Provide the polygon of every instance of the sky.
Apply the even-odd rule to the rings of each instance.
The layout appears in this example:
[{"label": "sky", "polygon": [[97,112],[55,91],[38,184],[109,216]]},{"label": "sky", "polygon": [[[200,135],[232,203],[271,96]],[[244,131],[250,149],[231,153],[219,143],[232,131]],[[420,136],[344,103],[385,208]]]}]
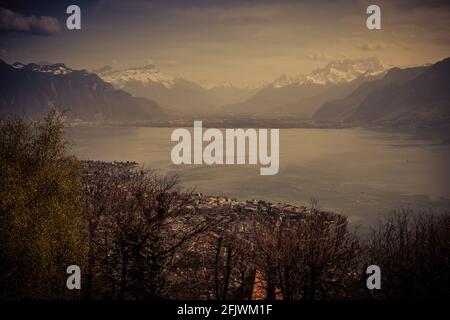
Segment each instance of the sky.
[{"label": "sky", "polygon": [[[408,66],[434,62],[450,56],[450,1],[423,0],[401,0],[379,1],[351,0],[293,1],[177,0],[153,1],[136,0],[132,1],[109,0],[83,1],[6,1],[0,0],[0,58],[8,62],[61,62],[75,69],[95,69],[107,64],[118,69],[154,64],[165,74],[183,77],[189,80],[216,83],[229,82],[238,86],[255,85],[273,80],[283,74],[294,75],[307,73],[333,60],[376,57],[385,64],[395,66]],[[72,3],[81,7],[81,30],[67,30],[66,25],[66,7]],[[378,4],[381,9],[381,30],[370,30],[366,28],[366,7],[371,4]]]}]

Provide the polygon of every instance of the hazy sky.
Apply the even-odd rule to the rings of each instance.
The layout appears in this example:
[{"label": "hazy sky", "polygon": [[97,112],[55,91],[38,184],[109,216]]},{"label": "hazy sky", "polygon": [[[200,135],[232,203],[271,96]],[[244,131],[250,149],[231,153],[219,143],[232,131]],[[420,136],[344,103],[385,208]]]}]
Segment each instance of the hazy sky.
[{"label": "hazy sky", "polygon": [[[42,61],[63,62],[74,68],[94,69],[106,65],[122,68],[153,63],[164,73],[193,80],[208,80],[212,82],[228,81],[238,85],[255,84],[272,80],[283,74],[299,74],[306,73],[335,59],[376,57],[386,64],[402,66],[434,62],[450,55],[450,1],[394,1],[333,0],[315,1],[199,1],[180,0],[152,1],[135,0],[59,1],[0,1],[0,58],[7,61],[38,62]],[[379,4],[382,11],[382,30],[374,31],[366,29],[366,9],[369,4]],[[79,4],[82,14],[82,30],[70,31],[66,29],[66,7],[70,4]]]}]

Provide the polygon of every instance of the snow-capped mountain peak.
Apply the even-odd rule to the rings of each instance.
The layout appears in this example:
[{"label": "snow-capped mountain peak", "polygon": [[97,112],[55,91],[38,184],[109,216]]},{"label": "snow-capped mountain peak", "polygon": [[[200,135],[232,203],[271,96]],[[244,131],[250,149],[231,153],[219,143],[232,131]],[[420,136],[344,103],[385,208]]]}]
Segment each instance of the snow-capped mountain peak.
[{"label": "snow-capped mountain peak", "polygon": [[26,65],[20,62],[16,62],[12,64],[12,67],[16,69],[22,69],[35,72],[47,73],[51,73],[55,75],[65,75],[70,73],[73,72],[73,69],[67,67],[65,64],[61,63],[44,65],[33,63],[26,64]]},{"label": "snow-capped mountain peak", "polygon": [[20,62],[16,62],[12,64],[12,67],[16,69],[23,69],[26,65]]},{"label": "snow-capped mountain peak", "polygon": [[138,67],[121,70],[114,70],[108,66],[97,70],[96,73],[105,81],[113,84],[117,88],[122,88],[128,83],[133,81],[143,83],[141,84],[145,85],[151,82],[161,83],[165,88],[170,88],[174,85],[176,78],[164,75],[153,65],[149,64],[141,67]]},{"label": "snow-capped mountain peak", "polygon": [[271,83],[269,83],[265,86],[270,87],[279,88],[293,84],[298,83],[300,83],[301,79],[302,76],[289,76],[285,74],[283,74]]},{"label": "snow-capped mountain peak", "polygon": [[358,60],[352,60],[348,59],[329,62],[325,67],[313,70],[312,72],[306,75],[289,76],[283,75],[269,85],[270,87],[279,88],[290,85],[297,84],[310,84],[327,85],[353,81],[354,80],[362,76],[374,76],[382,73],[387,70],[385,66],[381,64],[378,60],[374,58]]}]

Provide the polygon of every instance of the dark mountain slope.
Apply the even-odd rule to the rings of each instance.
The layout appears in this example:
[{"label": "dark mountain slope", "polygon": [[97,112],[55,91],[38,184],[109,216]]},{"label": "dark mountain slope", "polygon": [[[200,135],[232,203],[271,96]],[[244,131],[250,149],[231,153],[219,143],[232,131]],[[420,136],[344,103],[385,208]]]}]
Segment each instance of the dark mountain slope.
[{"label": "dark mountain slope", "polygon": [[52,107],[59,107],[66,111],[68,118],[86,121],[97,121],[101,120],[114,121],[126,121],[145,120],[161,116],[162,112],[157,103],[148,99],[138,99],[123,91],[114,89],[112,85],[105,82],[96,75],[82,70],[73,70],[62,64],[45,65],[17,63],[10,65],[0,60],[0,116],[5,116],[13,114],[18,114],[30,118],[39,118],[46,114]]},{"label": "dark mountain slope", "polygon": [[387,88],[400,85],[414,79],[425,71],[430,67],[416,67],[406,69],[394,68],[390,69],[385,76],[381,79],[363,83],[355,90],[350,94],[344,98],[324,103],[314,114],[313,117],[315,120],[330,121],[344,121],[349,119],[356,111],[359,107],[373,92]]},{"label": "dark mountain slope", "polygon": [[388,85],[371,92],[363,102],[359,105],[357,109],[349,118],[350,121],[365,123],[397,123],[408,124],[438,122],[450,120],[450,57],[437,63],[430,67],[413,79],[404,83],[392,83]]}]

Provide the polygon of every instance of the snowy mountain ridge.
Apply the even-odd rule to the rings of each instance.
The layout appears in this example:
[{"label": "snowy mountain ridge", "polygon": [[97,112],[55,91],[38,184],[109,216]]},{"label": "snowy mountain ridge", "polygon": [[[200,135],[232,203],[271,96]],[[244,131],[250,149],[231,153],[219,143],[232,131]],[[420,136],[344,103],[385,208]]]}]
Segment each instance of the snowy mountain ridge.
[{"label": "snowy mountain ridge", "polygon": [[158,70],[154,65],[150,64],[142,67],[138,67],[120,70],[113,70],[111,67],[107,66],[95,71],[103,80],[112,84],[117,88],[122,88],[128,83],[132,81],[140,82],[144,85],[151,83],[158,83],[162,84],[165,88],[172,88],[176,82],[177,78],[165,75]]},{"label": "snowy mountain ridge", "polygon": [[61,63],[46,65],[42,65],[34,63],[25,64],[20,62],[16,62],[11,65],[15,69],[22,69],[34,72],[49,73],[53,74],[54,75],[65,75],[73,72],[74,70],[70,68],[68,68],[65,64]]},{"label": "snowy mountain ridge", "polygon": [[284,74],[266,87],[280,88],[291,85],[313,84],[326,85],[348,82],[352,81],[362,76],[366,77],[369,76],[375,76],[381,74],[388,69],[375,58],[369,58],[371,59],[354,60],[346,59],[329,62],[325,67],[316,69],[306,75],[288,76]]}]

